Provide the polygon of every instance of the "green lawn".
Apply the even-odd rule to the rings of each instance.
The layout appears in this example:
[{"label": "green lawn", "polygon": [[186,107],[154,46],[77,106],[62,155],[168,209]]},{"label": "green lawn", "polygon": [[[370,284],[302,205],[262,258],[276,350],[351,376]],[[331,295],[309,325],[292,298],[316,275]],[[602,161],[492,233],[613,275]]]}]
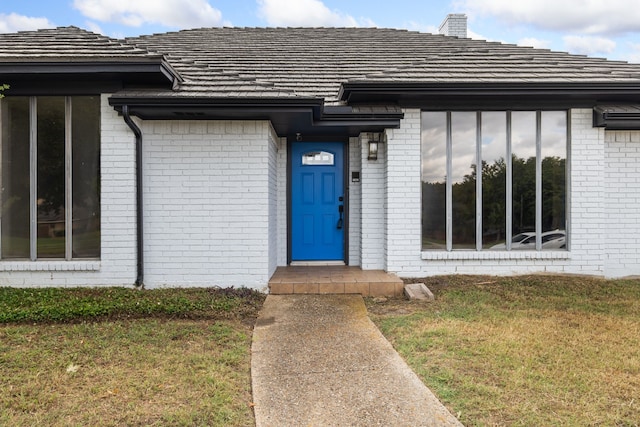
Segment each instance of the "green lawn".
[{"label": "green lawn", "polygon": [[253,425],[250,384],[250,349],[252,326],[265,296],[244,290],[207,289],[143,291],[117,288],[101,289],[50,289],[28,290],[0,288],[0,323],[0,337],[0,426],[132,426]]},{"label": "green lawn", "polygon": [[[137,290],[118,288],[92,289],[0,289],[0,426],[125,425],[129,426],[218,425],[244,426],[253,424],[250,385],[250,346],[252,326],[264,296],[247,290],[216,289]],[[640,419],[640,281],[547,276],[508,278],[456,276],[424,279],[437,296],[434,303],[417,303],[394,298],[381,302],[366,300],[373,320],[423,380],[466,426],[522,425],[527,426],[637,426]]]},{"label": "green lawn", "polygon": [[545,276],[506,278],[457,276],[423,279],[436,296],[435,303],[419,303],[393,299],[383,302],[368,301],[370,314],[383,333],[424,381],[466,426],[637,426],[640,421],[640,280],[603,280],[588,278]]}]

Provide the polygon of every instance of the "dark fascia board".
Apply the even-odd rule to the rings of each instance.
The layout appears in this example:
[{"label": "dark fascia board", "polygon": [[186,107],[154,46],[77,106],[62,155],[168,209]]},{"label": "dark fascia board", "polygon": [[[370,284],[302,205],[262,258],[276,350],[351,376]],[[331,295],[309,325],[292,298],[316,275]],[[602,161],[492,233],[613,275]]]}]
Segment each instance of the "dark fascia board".
[{"label": "dark fascia board", "polygon": [[362,132],[379,132],[386,128],[399,128],[403,113],[354,113],[350,107],[325,107],[323,99],[311,98],[197,98],[171,97],[122,97],[115,95],[109,99],[109,103],[120,113],[126,104],[130,114],[145,120],[269,120],[279,136],[287,136],[299,134],[356,136]]},{"label": "dark fascia board", "polygon": [[75,83],[82,82],[98,82],[102,84],[117,81],[121,82],[120,87],[143,85],[164,88],[173,88],[182,80],[178,73],[163,59],[159,58],[132,61],[128,60],[118,61],[89,61],[45,62],[3,61],[0,65],[0,80],[13,86],[27,86],[31,84],[53,83],[57,84],[71,81]]},{"label": "dark fascia board", "polygon": [[640,102],[640,83],[528,83],[453,83],[433,84],[411,83],[375,83],[353,82],[343,84],[339,94],[340,99],[352,105],[376,103],[386,103],[408,108],[463,109],[473,109],[566,108],[592,107],[599,102]]},{"label": "dark fascia board", "polygon": [[602,127],[608,130],[640,130],[640,105],[598,105],[593,108],[593,127]]}]

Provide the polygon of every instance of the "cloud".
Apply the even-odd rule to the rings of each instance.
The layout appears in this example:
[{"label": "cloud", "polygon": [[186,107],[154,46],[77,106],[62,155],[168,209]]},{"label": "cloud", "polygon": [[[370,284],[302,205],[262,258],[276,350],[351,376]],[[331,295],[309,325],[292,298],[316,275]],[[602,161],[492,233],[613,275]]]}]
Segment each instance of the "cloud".
[{"label": "cloud", "polygon": [[169,27],[186,28],[217,26],[222,25],[222,15],[220,11],[212,7],[207,0],[74,0],[73,6],[85,16],[93,20],[101,22],[113,22],[133,27],[138,27],[144,24],[157,24]]},{"label": "cloud", "polygon": [[439,30],[438,26],[434,25],[424,24],[414,21],[409,21],[405,26],[408,30],[413,31],[417,31],[425,33],[438,34]]},{"label": "cloud", "polygon": [[467,29],[467,38],[470,38],[476,40],[488,40],[488,38],[480,34],[473,31],[472,29],[468,28]]},{"label": "cloud", "polygon": [[620,34],[640,30],[640,7],[631,7],[628,0],[589,1],[579,0],[547,0],[525,1],[501,0],[460,0],[455,4],[470,14],[488,15],[495,17],[509,25],[529,24],[544,29],[558,31],[591,34]]},{"label": "cloud", "polygon": [[42,17],[31,17],[20,15],[14,13],[8,14],[0,14],[0,33],[8,33],[20,31],[53,28],[56,26],[46,18]]},{"label": "cloud", "polygon": [[531,37],[527,37],[529,38],[525,38],[518,40],[517,44],[521,46],[526,46],[543,49],[549,49],[551,45],[551,41],[539,39]]},{"label": "cloud", "polygon": [[613,40],[601,37],[579,36],[570,35],[563,37],[564,44],[567,50],[573,53],[587,55],[593,55],[602,54],[606,55],[611,53],[616,49],[616,44]]},{"label": "cloud", "polygon": [[99,25],[94,22],[90,21],[86,21],[85,26],[86,29],[94,33],[99,34],[106,35],[106,34]]},{"label": "cloud", "polygon": [[633,63],[640,63],[640,43],[627,43],[628,46],[630,50],[622,59]]},{"label": "cloud", "polygon": [[257,0],[259,8],[259,14],[269,25],[276,26],[331,27],[346,27],[375,26],[374,22],[367,18],[356,19],[351,16],[336,10],[330,10],[321,0],[297,0],[293,2],[289,0]]}]

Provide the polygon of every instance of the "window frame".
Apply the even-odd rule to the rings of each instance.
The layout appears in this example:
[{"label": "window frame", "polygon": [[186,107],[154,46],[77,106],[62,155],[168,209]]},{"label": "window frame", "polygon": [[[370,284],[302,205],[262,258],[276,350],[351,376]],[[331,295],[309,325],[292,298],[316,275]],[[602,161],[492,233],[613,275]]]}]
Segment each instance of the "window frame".
[{"label": "window frame", "polygon": [[[38,247],[38,212],[37,208],[38,188],[38,98],[47,97],[47,95],[41,96],[25,96],[29,101],[29,193],[29,258],[3,258],[2,247],[0,243],[0,261],[67,261],[90,260],[101,260],[101,253],[96,257],[73,257],[73,149],[73,114],[72,99],[77,96],[69,96],[53,95],[64,98],[64,127],[65,131],[64,142],[64,176],[65,240],[65,253],[64,258],[54,258],[38,257],[37,253]],[[2,140],[0,136],[0,166],[2,163]],[[2,224],[0,220],[0,239],[2,239]],[[0,114],[0,130],[3,126],[1,113]],[[2,188],[2,173],[0,173],[0,188]],[[98,118],[98,125],[100,130],[100,118]],[[100,138],[97,145],[101,146]],[[0,99],[0,108],[3,103]]]},{"label": "window frame", "polygon": [[[535,249],[529,250],[541,253],[552,252],[542,248],[543,187],[542,174],[542,111],[561,112],[565,114],[566,135],[565,170],[565,225],[566,247],[559,252],[570,252],[570,224],[571,152],[571,115],[569,109],[538,109],[516,110],[447,110],[421,109],[421,130],[422,128],[422,113],[426,112],[445,113],[446,151],[445,210],[445,227],[446,243],[444,249],[425,249],[422,242],[421,251],[425,253],[445,252],[450,253],[475,251],[486,253],[507,252],[511,253],[524,251],[512,251],[513,224],[513,186],[512,113],[518,111],[535,112],[535,142],[536,146],[535,185]],[[505,112],[506,149],[505,228],[505,248],[501,250],[483,248],[482,234],[483,226],[482,173],[476,174],[476,249],[453,249],[453,152],[452,148],[453,144],[452,112],[476,112],[476,132],[475,163],[476,171],[482,171],[482,114],[486,112]],[[424,158],[421,150],[421,169]],[[421,225],[421,242],[424,234]],[[421,200],[425,196],[421,190]],[[421,211],[425,204],[421,201]]]}]

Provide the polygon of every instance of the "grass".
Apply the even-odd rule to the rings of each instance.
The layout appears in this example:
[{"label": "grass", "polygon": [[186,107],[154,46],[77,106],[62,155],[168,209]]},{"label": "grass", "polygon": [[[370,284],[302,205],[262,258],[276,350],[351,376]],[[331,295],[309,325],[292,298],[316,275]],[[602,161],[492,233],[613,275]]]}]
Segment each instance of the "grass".
[{"label": "grass", "polygon": [[0,288],[0,409],[0,426],[82,426],[86,425],[131,426],[253,425],[250,384],[250,347],[252,326],[264,296],[247,290],[209,289],[136,290],[115,288],[101,289],[45,289],[29,290]]},{"label": "grass", "polygon": [[604,280],[589,278],[542,276],[499,278],[458,276],[422,279],[437,297],[433,303],[418,303],[392,299],[386,302],[368,301],[370,316],[418,375],[466,426],[638,426],[640,418],[640,280]]}]

